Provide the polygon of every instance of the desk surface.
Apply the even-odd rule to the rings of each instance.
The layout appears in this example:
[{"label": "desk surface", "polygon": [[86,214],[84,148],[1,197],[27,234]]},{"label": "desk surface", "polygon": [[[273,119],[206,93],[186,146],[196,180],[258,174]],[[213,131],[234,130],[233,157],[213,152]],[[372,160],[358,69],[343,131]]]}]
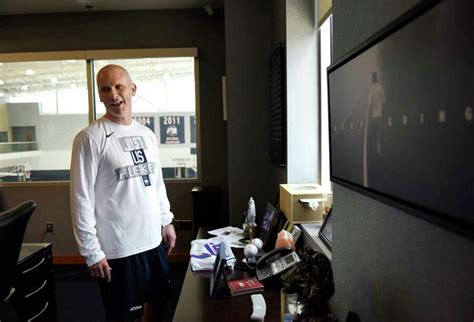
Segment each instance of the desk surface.
[{"label": "desk surface", "polygon": [[[228,298],[209,299],[210,272],[193,272],[189,264],[188,267],[175,313],[173,321],[178,322],[185,322],[189,321],[198,322],[230,321],[234,322],[243,321],[249,321],[252,313],[252,305],[250,295],[245,295]],[[271,287],[265,286],[265,291],[262,293],[265,299],[267,307],[265,321],[280,321],[280,296],[279,285]],[[199,237],[206,235],[201,229],[198,234]]]}]

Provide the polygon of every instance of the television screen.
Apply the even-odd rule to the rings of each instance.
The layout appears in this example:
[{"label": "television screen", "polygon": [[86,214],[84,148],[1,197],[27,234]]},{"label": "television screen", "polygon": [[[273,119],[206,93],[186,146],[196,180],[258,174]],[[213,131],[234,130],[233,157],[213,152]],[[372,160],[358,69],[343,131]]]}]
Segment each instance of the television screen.
[{"label": "television screen", "polygon": [[470,0],[447,1],[424,1],[328,68],[331,180],[417,215],[472,237],[474,229],[474,150],[473,146],[474,132],[473,110],[474,100],[474,31],[472,20],[474,1]]}]

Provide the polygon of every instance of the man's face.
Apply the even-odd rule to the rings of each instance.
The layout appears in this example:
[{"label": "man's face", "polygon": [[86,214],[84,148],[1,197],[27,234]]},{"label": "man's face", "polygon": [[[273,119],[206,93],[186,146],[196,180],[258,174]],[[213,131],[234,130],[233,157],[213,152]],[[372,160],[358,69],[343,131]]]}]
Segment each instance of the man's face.
[{"label": "man's face", "polygon": [[136,92],[136,85],[132,83],[128,74],[121,68],[113,66],[109,66],[99,72],[97,79],[97,83],[100,100],[105,105],[107,114],[120,119],[131,117],[131,112],[132,98]]}]

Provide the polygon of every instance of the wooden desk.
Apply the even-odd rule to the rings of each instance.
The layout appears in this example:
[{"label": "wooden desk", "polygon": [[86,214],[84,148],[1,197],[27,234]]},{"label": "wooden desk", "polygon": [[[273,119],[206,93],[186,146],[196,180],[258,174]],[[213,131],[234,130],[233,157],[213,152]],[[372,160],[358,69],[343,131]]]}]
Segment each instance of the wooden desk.
[{"label": "wooden desk", "polygon": [[[246,295],[228,298],[209,299],[210,272],[199,272],[193,273],[190,264],[188,267],[175,313],[173,321],[178,322],[214,322],[230,321],[234,322],[245,321],[249,321],[252,313],[252,305],[250,295]],[[266,312],[265,321],[280,321],[280,286],[276,285],[270,287],[266,285],[263,294],[267,307]],[[198,234],[198,238],[206,238],[206,233],[201,229]],[[241,249],[233,250],[238,257],[238,252],[242,253]]]}]

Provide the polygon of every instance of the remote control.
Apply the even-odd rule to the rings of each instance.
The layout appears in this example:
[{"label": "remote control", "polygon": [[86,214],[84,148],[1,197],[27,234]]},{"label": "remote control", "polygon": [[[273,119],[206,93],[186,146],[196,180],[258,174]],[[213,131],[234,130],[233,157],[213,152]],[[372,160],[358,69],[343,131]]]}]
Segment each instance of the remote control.
[{"label": "remote control", "polygon": [[251,316],[251,320],[254,321],[258,321],[263,322],[266,312],[266,304],[264,298],[261,294],[252,294],[251,297],[253,311]]}]

